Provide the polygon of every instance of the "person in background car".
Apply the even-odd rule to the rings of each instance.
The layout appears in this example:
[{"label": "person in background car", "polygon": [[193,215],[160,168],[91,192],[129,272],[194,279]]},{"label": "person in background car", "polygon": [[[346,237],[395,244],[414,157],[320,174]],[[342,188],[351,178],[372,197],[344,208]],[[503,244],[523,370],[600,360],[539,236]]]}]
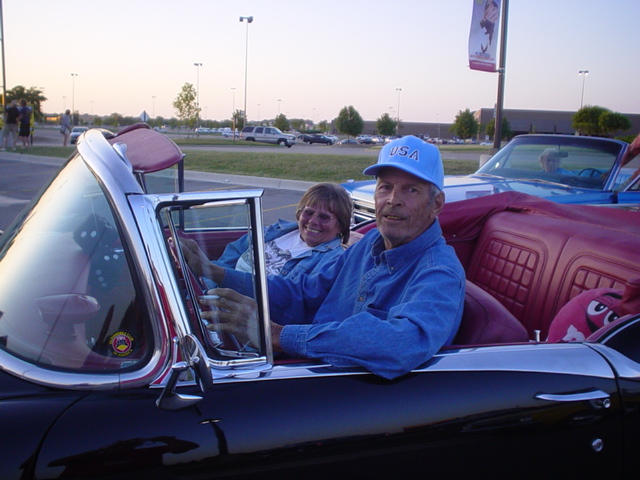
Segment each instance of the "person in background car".
[{"label": "person in background car", "polygon": [[[280,275],[290,279],[295,279],[302,274],[308,274],[342,254],[350,238],[350,228],[352,217],[352,202],[346,190],[340,185],[329,183],[321,183],[311,186],[300,200],[296,210],[296,222],[281,220],[265,228],[264,236],[267,274]],[[227,246],[220,258],[213,262],[216,265],[245,272],[252,272],[251,250],[248,236],[245,235]],[[208,286],[213,287],[206,280],[211,277],[209,270],[210,262],[194,241],[182,240],[188,262],[197,275],[201,275]]]},{"label": "person in background car", "polygon": [[561,167],[561,156],[559,152],[556,148],[551,147],[544,150],[542,154],[540,155],[539,160],[544,172],[550,173],[563,174],[574,174],[568,170]]},{"label": "person in background car", "polygon": [[[361,366],[384,378],[392,379],[405,374],[424,363],[445,345],[452,342],[460,324],[463,308],[465,285],[464,271],[452,247],[446,245],[437,217],[444,204],[442,161],[438,148],[412,136],[406,136],[389,143],[380,151],[378,163],[365,169],[363,173],[376,176],[375,205],[377,226],[333,261],[313,275],[302,275],[295,280],[271,276],[268,284],[271,324],[271,340],[274,351],[294,356],[319,359],[337,367]],[[256,342],[251,333],[255,330],[255,301],[247,296],[252,290],[252,277],[235,270],[216,267],[212,271],[214,280],[222,287],[210,290],[200,300],[201,304],[221,308],[215,312],[221,323],[207,327],[233,333],[241,341]],[[203,312],[204,318],[214,318],[212,312]]]}]

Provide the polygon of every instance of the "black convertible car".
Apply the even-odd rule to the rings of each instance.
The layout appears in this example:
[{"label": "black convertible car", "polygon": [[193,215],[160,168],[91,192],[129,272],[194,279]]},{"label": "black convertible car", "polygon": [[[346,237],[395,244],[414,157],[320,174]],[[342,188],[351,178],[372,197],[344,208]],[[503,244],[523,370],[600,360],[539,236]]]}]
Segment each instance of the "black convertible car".
[{"label": "black convertible car", "polygon": [[[360,368],[342,369],[308,359],[274,358],[269,339],[269,315],[262,234],[261,190],[181,193],[182,152],[165,136],[140,125],[110,138],[93,129],[80,136],[76,151],[49,184],[0,238],[0,474],[1,480],[71,478],[77,479],[334,478],[395,478],[421,476],[432,478],[636,478],[640,465],[640,314],[626,314],[578,341],[545,342],[552,320],[567,302],[589,289],[606,286],[626,292],[640,274],[640,213],[604,207],[565,206],[523,195],[502,194],[447,205],[442,215],[443,230],[467,269],[468,283],[464,320],[455,343],[412,372],[390,382]],[[254,294],[258,307],[253,344],[241,344],[233,337],[207,329],[196,299],[204,290],[183,259],[180,239],[192,238],[214,259],[230,241],[246,233],[252,234]]]}]

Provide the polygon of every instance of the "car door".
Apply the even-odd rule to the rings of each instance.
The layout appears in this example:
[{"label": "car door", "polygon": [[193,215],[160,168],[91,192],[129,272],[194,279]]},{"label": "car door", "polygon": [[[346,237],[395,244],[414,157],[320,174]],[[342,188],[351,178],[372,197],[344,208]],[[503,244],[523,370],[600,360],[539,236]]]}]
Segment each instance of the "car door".
[{"label": "car door", "polygon": [[223,465],[231,469],[236,462],[248,471],[259,471],[262,479],[266,470],[277,475],[310,478],[352,477],[361,478],[394,478],[424,476],[435,478],[460,478],[489,475],[495,478],[575,478],[582,475],[592,478],[620,474],[622,466],[622,408],[613,372],[601,356],[582,345],[540,345],[536,344],[450,351],[437,356],[422,369],[391,382],[362,371],[346,372],[327,366],[276,366],[269,378],[248,380],[243,387],[231,381],[215,385],[211,393],[218,401],[212,413],[224,438],[229,453]]},{"label": "car door", "polygon": [[[439,354],[423,368],[391,382],[361,370],[345,371],[311,362],[278,365],[260,374],[235,375],[216,379],[200,403],[177,413],[155,408],[153,392],[133,392],[128,395],[88,397],[79,402],[55,424],[40,458],[50,469],[63,467],[90,477],[97,472],[123,472],[126,465],[139,467],[141,475],[159,471],[174,478],[201,478],[206,473],[217,478],[393,478],[421,476],[436,478],[462,478],[489,475],[493,478],[565,478],[619,476],[622,466],[622,430],[620,401],[612,371],[600,355],[583,345],[544,345],[540,344],[456,350]],[[87,450],[85,454],[67,455],[70,436]]]}]

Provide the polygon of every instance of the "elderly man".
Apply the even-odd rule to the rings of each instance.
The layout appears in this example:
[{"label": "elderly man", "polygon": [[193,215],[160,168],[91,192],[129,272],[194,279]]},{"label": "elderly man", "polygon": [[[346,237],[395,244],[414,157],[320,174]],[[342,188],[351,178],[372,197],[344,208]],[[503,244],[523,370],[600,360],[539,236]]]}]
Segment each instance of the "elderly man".
[{"label": "elderly man", "polygon": [[[382,377],[391,379],[403,375],[425,362],[443,346],[452,343],[462,316],[465,280],[464,271],[453,249],[445,243],[437,217],[444,204],[442,160],[438,148],[409,135],[389,143],[382,149],[377,163],[365,169],[364,173],[377,176],[375,198],[377,226],[322,271],[293,281],[278,277],[268,277],[273,349],[297,357],[315,358],[340,367],[361,366]],[[205,297],[201,302],[225,309],[220,314],[224,329],[237,334],[249,308],[248,299],[239,294],[251,291],[250,278],[241,272],[219,268],[211,274],[221,287],[208,292],[221,298]]]}]

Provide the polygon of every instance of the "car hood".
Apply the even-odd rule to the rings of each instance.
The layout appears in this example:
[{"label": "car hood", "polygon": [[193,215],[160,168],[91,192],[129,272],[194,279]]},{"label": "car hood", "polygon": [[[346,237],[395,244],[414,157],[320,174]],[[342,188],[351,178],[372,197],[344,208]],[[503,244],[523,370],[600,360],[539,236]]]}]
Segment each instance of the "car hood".
[{"label": "car hood", "polygon": [[[560,203],[591,203],[608,202],[611,193],[544,182],[539,180],[517,180],[478,174],[466,176],[445,176],[444,189],[447,203],[509,191],[519,192],[544,198],[549,198]],[[373,197],[375,186],[375,180],[362,181],[343,183],[344,188],[356,199],[373,202]],[[585,197],[579,199],[575,196]]]}]

